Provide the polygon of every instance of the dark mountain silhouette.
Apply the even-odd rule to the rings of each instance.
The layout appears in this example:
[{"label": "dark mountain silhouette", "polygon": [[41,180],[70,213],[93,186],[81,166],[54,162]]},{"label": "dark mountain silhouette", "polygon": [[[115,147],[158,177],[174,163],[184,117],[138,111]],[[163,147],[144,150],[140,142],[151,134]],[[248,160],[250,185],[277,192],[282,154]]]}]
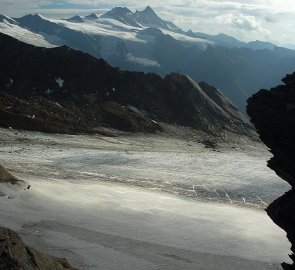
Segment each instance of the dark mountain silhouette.
[{"label": "dark mountain silhouette", "polygon": [[[249,135],[253,130],[247,121],[231,103],[217,89],[206,84],[199,85],[187,76],[174,73],[163,78],[158,75],[150,73],[122,71],[109,65],[102,59],[97,59],[92,56],[65,46],[51,49],[39,48],[18,41],[8,36],[0,34],[0,68],[1,114],[7,118],[1,117],[1,125],[12,126],[18,123],[22,125],[28,117],[31,129],[36,121],[40,121],[38,125],[55,123],[55,128],[50,127],[43,131],[60,132],[85,131],[100,125],[107,125],[127,131],[152,131],[161,130],[160,126],[152,121],[158,121],[192,127],[207,132],[218,134],[226,130],[237,133]],[[15,117],[21,117],[16,122]]]},{"label": "dark mountain silhouette", "polygon": [[[251,120],[255,125],[262,141],[270,148],[274,157],[268,162],[268,166],[276,172],[282,179],[286,181],[292,186],[291,190],[271,204],[267,209],[268,214],[276,224],[287,232],[287,236],[292,244],[291,249],[293,253],[290,257],[295,264],[295,192],[294,190],[295,184],[295,98],[295,72],[291,75],[286,76],[283,80],[285,84],[271,89],[270,91],[266,90],[262,90],[249,99],[247,110]],[[284,263],[282,267],[286,270],[291,270],[295,269],[295,265],[291,265]]]}]

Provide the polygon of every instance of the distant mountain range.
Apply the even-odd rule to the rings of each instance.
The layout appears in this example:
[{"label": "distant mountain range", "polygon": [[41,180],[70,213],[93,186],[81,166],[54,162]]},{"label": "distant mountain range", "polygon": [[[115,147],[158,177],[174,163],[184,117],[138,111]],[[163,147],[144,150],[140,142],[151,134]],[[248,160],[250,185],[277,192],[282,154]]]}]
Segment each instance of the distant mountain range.
[{"label": "distant mountain range", "polygon": [[0,126],[41,131],[67,133],[94,132],[93,129],[102,126],[108,126],[124,131],[141,132],[153,132],[163,130],[157,122],[162,122],[184,126],[189,126],[212,135],[222,136],[226,131],[250,136],[254,134],[254,130],[247,120],[230,102],[220,91],[204,82],[198,84],[187,76],[175,73],[162,77],[156,74],[150,73],[122,71],[109,65],[102,59],[98,59],[88,54],[71,49],[65,46],[47,49],[26,44],[6,35],[0,33]]},{"label": "distant mountain range", "polygon": [[65,45],[84,51],[98,58],[103,58],[112,65],[126,70],[135,71],[154,72],[164,76],[172,72],[185,73],[197,81],[205,81],[219,88],[241,111],[245,112],[246,99],[260,88],[268,88],[279,83],[281,77],[295,69],[295,51],[278,47],[268,42],[256,41],[246,43],[224,34],[210,35],[190,30],[186,32],[171,22],[166,21],[160,18],[151,7],[147,7],[142,11],[133,12],[129,9],[124,7],[117,7],[103,14],[94,13],[84,17],[78,15],[68,19],[49,19],[38,14],[25,16],[21,18],[10,18],[4,15],[0,15],[0,32],[9,35],[27,43],[44,47],[51,47]]}]

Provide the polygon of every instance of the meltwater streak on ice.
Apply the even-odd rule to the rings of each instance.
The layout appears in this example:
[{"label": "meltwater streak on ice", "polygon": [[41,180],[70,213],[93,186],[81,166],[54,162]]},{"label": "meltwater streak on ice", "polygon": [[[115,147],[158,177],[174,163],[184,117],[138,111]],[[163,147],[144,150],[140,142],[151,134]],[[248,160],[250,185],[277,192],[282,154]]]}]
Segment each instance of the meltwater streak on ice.
[{"label": "meltwater streak on ice", "polygon": [[[217,153],[210,150],[204,150],[203,152],[195,153],[176,153],[172,152],[168,153],[127,151],[101,151],[97,152],[87,151],[87,153],[80,152],[79,154],[63,156],[62,161],[58,158],[53,162],[52,166],[56,166],[66,172],[74,172],[79,177],[110,182],[117,182],[175,194],[193,199],[215,201],[244,206],[249,207],[256,207],[263,208],[280,194],[287,190],[286,185],[280,185],[276,175],[265,166],[267,158],[266,153],[254,155],[250,153],[234,151],[227,151],[224,153]],[[83,171],[78,170],[83,166]],[[243,167],[243,163],[248,165]]]},{"label": "meltwater streak on ice", "polygon": [[266,162],[271,156],[262,145],[257,144],[244,149],[237,149],[221,148],[216,151],[208,149],[197,143],[192,143],[190,147],[182,140],[157,136],[147,138],[141,137],[125,137],[111,138],[84,136],[47,135],[29,133],[28,139],[32,144],[25,147],[15,142],[9,148],[10,155],[4,159],[3,164],[9,167],[13,166],[16,172],[24,172],[44,176],[50,171],[52,180],[62,177],[66,179],[80,179],[119,183],[141,187],[147,189],[166,192],[192,199],[210,201],[249,207],[263,208],[275,199],[288,190],[288,185],[281,181],[271,170],[266,167]]},{"label": "meltwater streak on ice", "polygon": [[96,180],[108,182],[116,182],[170,193],[194,199],[210,201],[215,201],[250,207],[264,207],[287,189],[286,185],[281,185],[274,173],[266,168],[265,164],[267,157],[260,155],[256,156],[248,153],[243,153],[236,151],[231,151],[224,153],[216,153],[207,149],[202,152],[196,153],[167,153],[127,151],[101,151],[85,149],[63,151],[62,153],[52,149],[50,152],[50,162],[41,165],[50,169],[55,168],[57,175],[63,175],[68,178],[77,179],[81,179]]}]

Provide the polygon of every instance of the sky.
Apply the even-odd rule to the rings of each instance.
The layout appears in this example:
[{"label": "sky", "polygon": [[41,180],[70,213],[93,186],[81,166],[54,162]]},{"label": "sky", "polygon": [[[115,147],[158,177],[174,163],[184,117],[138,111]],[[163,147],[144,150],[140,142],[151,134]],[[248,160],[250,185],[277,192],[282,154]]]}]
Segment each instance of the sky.
[{"label": "sky", "polygon": [[13,17],[19,17],[31,13],[40,13],[42,16],[63,18],[78,14],[85,15],[94,12],[104,12],[116,6],[125,6],[129,8],[133,11],[143,9],[148,5],[152,7],[160,17],[173,22],[184,30],[192,30],[195,32],[202,32],[210,34],[224,33],[235,37],[244,41],[261,40],[273,42],[277,44],[295,49],[295,0],[188,0],[151,0],[147,1],[129,0],[114,0],[110,1],[100,0],[61,0],[57,1],[51,0],[0,0],[0,13]]}]

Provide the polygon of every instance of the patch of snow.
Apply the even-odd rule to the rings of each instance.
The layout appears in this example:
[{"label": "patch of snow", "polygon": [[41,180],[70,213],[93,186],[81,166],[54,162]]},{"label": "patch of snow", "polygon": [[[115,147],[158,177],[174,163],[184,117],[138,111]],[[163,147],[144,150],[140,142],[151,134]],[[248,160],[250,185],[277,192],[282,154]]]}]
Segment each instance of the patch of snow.
[{"label": "patch of snow", "polygon": [[62,88],[64,84],[64,80],[60,78],[56,78],[55,80],[60,88]]},{"label": "patch of snow", "polygon": [[4,23],[0,22],[0,33],[2,33],[8,35],[21,41],[35,46],[41,47],[45,47],[49,48],[56,47],[56,45],[51,43],[47,41],[45,37],[39,34],[37,34],[19,26],[18,24]]},{"label": "patch of snow", "polygon": [[0,14],[0,22],[2,22],[9,25],[13,24],[17,25],[19,23],[17,22],[13,19],[10,17]]},{"label": "patch of snow", "polygon": [[116,25],[112,24],[105,24],[99,20],[91,22],[92,21],[83,22],[79,23],[79,24],[66,21],[57,19],[50,19],[50,21],[54,22],[60,25],[62,25],[70,29],[85,33],[87,34],[96,35],[115,37],[120,39],[143,43],[145,42],[137,37],[137,32],[135,31],[130,30],[135,28],[134,27],[130,28],[123,24],[118,28]]},{"label": "patch of snow", "polygon": [[132,105],[127,105],[127,108],[132,111],[142,116],[143,118],[145,116],[139,109]]},{"label": "patch of snow", "polygon": [[164,34],[169,35],[175,39],[181,41],[185,42],[189,44],[199,45],[203,45],[205,48],[209,45],[214,45],[214,42],[199,38],[195,37],[191,37],[185,34],[178,33],[164,29],[161,29]]},{"label": "patch of snow", "polygon": [[97,13],[93,13],[91,14],[90,14],[84,17],[84,19],[91,20],[97,20],[99,18],[101,14]]},{"label": "patch of snow", "polygon": [[127,61],[138,64],[143,66],[154,67],[161,67],[159,63],[155,60],[152,60],[147,58],[139,57],[135,57],[132,53],[128,53],[127,56]]}]

